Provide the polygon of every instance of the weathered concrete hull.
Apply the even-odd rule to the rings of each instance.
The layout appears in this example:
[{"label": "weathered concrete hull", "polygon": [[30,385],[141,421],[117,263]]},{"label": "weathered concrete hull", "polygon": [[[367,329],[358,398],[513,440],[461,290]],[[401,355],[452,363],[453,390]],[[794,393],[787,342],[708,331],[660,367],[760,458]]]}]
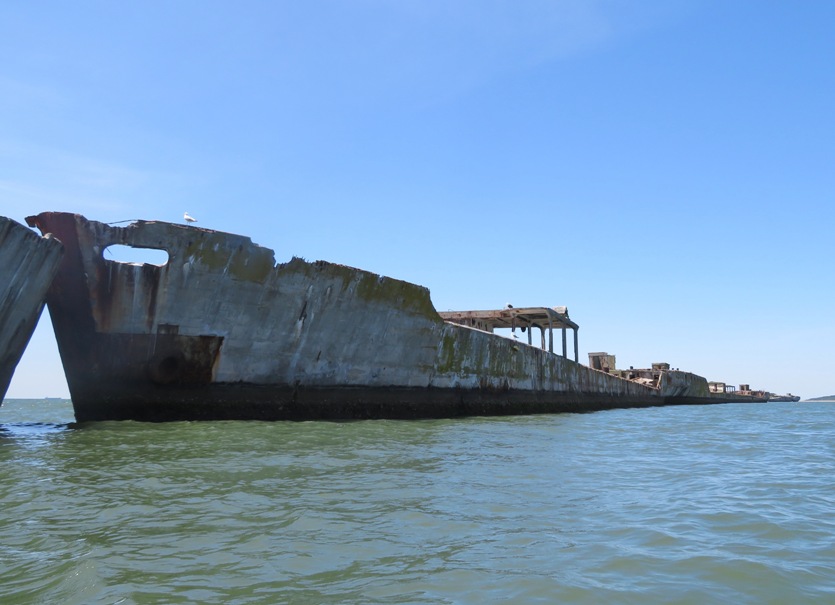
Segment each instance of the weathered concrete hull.
[{"label": "weathered concrete hull", "polygon": [[[62,240],[68,250],[47,298],[77,420],[278,419],[406,418],[577,411],[668,403],[660,390],[596,371],[560,356],[482,331],[444,322],[434,309],[426,288],[344,266],[298,259],[275,265],[273,252],[239,236],[166,223],[138,222],[126,227],[113,227],[70,214],[44,213],[26,220]],[[114,244],[163,249],[170,255],[163,266],[119,263],[105,259],[104,249]],[[677,386],[672,396],[697,396],[701,383],[691,392]],[[719,402],[707,396],[701,402]]]},{"label": "weathered concrete hull", "polygon": [[663,400],[649,397],[639,398],[601,395],[595,398],[585,394],[509,391],[504,393],[479,390],[447,389],[428,387],[401,388],[397,387],[294,387],[279,385],[223,384],[215,383],[208,387],[124,390],[105,400],[100,392],[93,398],[82,399],[81,405],[76,405],[76,415],[85,421],[106,420],[170,421],[175,420],[340,420],[442,418],[474,416],[536,414],[573,412],[577,413],[619,408],[664,405]]},{"label": "weathered concrete hull", "polygon": [[99,392],[76,403],[76,415],[85,421],[128,420],[155,422],[182,420],[350,420],[373,419],[416,419],[563,413],[583,413],[613,409],[650,407],[665,405],[702,405],[714,403],[751,402],[751,398],[645,397],[575,393],[510,391],[503,392],[425,387],[402,388],[394,387],[294,387],[283,385],[257,385],[238,383],[215,383],[207,387],[152,389],[145,387],[113,390],[110,398]]},{"label": "weathered concrete hull", "polygon": [[6,217],[0,217],[0,402],[5,397],[15,369],[30,339],[42,311],[46,293],[58,268],[63,250],[60,241],[47,237],[40,237],[29,229]]}]

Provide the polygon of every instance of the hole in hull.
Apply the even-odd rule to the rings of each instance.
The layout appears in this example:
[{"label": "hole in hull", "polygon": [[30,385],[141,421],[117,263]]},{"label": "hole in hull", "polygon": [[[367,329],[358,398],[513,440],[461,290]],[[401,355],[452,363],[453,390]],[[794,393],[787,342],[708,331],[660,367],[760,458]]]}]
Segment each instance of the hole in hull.
[{"label": "hole in hull", "polygon": [[148,264],[160,266],[167,264],[169,259],[169,255],[167,251],[159,249],[139,247],[135,247],[118,244],[114,244],[104,249],[103,254],[103,258],[108,261],[118,262],[132,264]]}]

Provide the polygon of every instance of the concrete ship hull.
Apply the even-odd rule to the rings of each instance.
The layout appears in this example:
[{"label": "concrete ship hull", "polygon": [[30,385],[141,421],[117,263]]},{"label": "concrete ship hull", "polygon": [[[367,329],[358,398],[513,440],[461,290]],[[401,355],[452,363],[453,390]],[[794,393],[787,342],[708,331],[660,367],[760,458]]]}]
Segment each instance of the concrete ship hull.
[{"label": "concrete ship hull", "polygon": [[5,397],[15,369],[30,339],[42,311],[46,293],[57,270],[61,259],[62,249],[60,242],[52,238],[40,237],[29,229],[6,217],[0,217],[0,402]]},{"label": "concrete ship hull", "polygon": [[790,394],[786,395],[772,395],[768,399],[769,402],[796,402],[800,401],[800,397],[791,395]]},{"label": "concrete ship hull", "polygon": [[[170,223],[139,221],[125,227],[114,227],[66,213],[43,213],[26,221],[59,238],[68,251],[47,298],[77,420],[297,419],[407,418],[584,411],[681,403],[716,403],[737,398],[712,396],[704,378],[683,372],[671,372],[656,389],[594,370],[567,358],[490,333],[444,321],[434,309],[426,288],[341,265],[297,259],[275,265],[273,252],[241,236]],[[114,244],[165,250],[170,257],[164,265],[119,263],[106,259],[105,248]]]}]

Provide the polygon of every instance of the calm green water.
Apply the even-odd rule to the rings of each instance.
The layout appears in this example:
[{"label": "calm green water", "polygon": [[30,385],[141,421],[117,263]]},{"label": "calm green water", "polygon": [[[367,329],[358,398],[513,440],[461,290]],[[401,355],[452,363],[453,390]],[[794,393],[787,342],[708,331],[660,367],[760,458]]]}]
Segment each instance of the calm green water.
[{"label": "calm green water", "polygon": [[235,422],[150,424],[126,422],[74,426],[67,401],[10,400],[0,408],[0,603],[19,603],[311,603],[818,603],[835,601],[835,405],[774,403],[622,410],[589,414],[410,422],[296,423]]}]

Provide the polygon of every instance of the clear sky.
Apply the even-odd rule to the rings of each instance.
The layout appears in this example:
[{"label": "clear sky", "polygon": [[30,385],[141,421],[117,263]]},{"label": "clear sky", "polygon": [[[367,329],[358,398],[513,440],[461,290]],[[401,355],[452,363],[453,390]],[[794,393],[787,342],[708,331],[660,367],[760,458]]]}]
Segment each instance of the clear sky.
[{"label": "clear sky", "polygon": [[[0,4],[0,214],[19,220],[45,210],[73,211],[104,222],[141,218],[179,222],[186,210],[204,227],[244,234],[275,251],[278,262],[297,256],[347,264],[427,286],[438,310],[566,305],[578,325],[581,360],[592,350],[616,354],[619,368],[664,361],[714,380],[811,397],[835,393],[835,288],[832,245],[835,219],[835,2],[747,0],[446,0],[29,2],[9,0]],[[8,397],[67,396],[67,389],[46,314],[10,387]]]}]

